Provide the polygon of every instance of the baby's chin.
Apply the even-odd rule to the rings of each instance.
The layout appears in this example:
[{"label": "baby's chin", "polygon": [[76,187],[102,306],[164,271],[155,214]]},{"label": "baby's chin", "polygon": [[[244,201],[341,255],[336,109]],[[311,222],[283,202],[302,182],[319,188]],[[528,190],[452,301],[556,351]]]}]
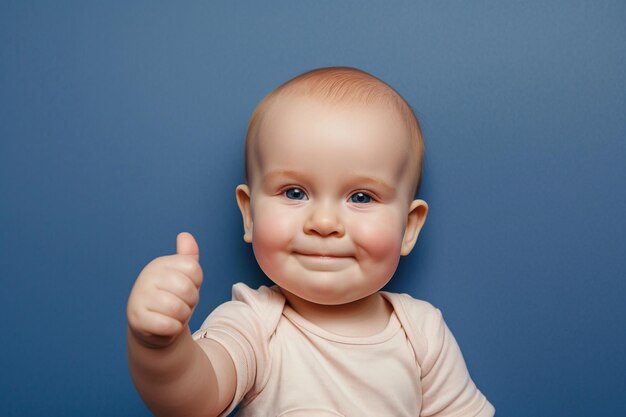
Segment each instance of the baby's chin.
[{"label": "baby's chin", "polygon": [[318,289],[309,289],[307,290],[291,288],[292,289],[285,288],[278,285],[278,286],[289,301],[293,303],[302,302],[322,306],[338,306],[350,304],[364,299],[378,292],[378,290],[366,291],[361,290],[357,291],[331,289],[322,290]]}]

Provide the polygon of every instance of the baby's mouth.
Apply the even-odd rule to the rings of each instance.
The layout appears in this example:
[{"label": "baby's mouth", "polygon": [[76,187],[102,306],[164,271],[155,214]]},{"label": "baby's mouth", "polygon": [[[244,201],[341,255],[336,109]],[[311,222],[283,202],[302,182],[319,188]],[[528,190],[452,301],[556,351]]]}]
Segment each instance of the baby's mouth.
[{"label": "baby's mouth", "polygon": [[326,258],[330,259],[351,258],[353,257],[350,255],[341,254],[337,254],[325,252],[315,252],[297,251],[292,252],[296,255],[315,258]]},{"label": "baby's mouth", "polygon": [[353,264],[354,260],[354,256],[349,256],[342,254],[337,254],[325,252],[297,252],[297,251],[292,254],[305,269],[313,271],[327,271],[325,272],[339,271],[343,270]]}]

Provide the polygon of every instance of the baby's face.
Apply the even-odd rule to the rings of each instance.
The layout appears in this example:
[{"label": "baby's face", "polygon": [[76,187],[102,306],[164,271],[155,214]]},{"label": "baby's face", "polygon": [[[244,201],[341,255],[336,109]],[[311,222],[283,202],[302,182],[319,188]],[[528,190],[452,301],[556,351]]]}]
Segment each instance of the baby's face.
[{"label": "baby's face", "polygon": [[411,149],[409,135],[401,118],[394,110],[382,105],[332,104],[314,98],[286,97],[273,104],[263,119],[258,138],[251,149],[250,196],[247,235],[252,240],[255,256],[262,270],[279,286],[297,297],[320,304],[343,304],[358,300],[374,293],[384,286],[394,274],[401,254],[409,254],[415,240],[405,239],[405,231],[413,198],[412,189],[416,158]]}]

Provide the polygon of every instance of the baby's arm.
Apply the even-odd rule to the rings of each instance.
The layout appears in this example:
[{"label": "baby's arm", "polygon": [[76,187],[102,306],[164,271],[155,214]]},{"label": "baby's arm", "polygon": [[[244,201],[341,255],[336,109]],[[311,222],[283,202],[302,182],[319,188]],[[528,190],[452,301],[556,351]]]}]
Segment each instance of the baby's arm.
[{"label": "baby's arm", "polygon": [[131,292],[127,307],[128,329],[128,351],[129,367],[133,381],[143,400],[156,416],[217,416],[230,404],[234,397],[236,382],[235,367],[229,354],[216,342],[207,339],[193,340],[188,327],[188,322],[198,301],[199,289],[202,282],[202,272],[198,259],[198,246],[191,235],[182,232],[177,238],[177,254],[158,258],[149,263],[139,275]]}]

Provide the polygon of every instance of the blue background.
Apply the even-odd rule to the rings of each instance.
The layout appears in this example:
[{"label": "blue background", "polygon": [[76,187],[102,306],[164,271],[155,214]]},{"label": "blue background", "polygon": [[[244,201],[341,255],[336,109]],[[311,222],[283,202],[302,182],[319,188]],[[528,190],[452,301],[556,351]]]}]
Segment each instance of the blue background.
[{"label": "blue background", "polygon": [[263,96],[285,80],[314,67],[337,65],[357,66],[389,82],[411,103],[422,123],[427,145],[422,195],[432,209],[417,246],[388,288],[426,299],[441,308],[461,346],[473,378],[502,416],[626,416],[626,2],[591,1],[359,1],[45,2],[3,1],[0,5],[0,416],[84,415],[149,416],[128,376],[125,345],[125,304],[135,277],[150,259],[173,252],[178,231],[191,231],[199,240],[205,282],[191,327],[195,329],[215,306],[229,298],[231,284],[241,280],[251,285],[266,284],[246,243],[233,191],[242,178],[244,133],[250,113]]}]

